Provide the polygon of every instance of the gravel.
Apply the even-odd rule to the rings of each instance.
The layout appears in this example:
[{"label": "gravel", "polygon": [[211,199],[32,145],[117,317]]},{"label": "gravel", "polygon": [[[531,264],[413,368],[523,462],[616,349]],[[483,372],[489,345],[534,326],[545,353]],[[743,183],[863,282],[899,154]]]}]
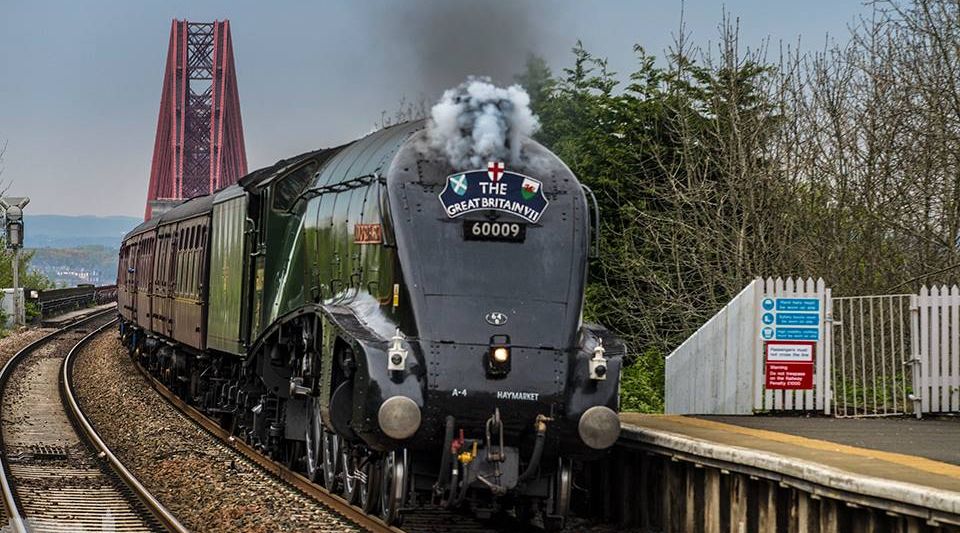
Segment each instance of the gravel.
[{"label": "gravel", "polygon": [[167,403],[144,380],[126,354],[112,330],[95,338],[83,351],[74,368],[74,381],[83,409],[102,437],[126,466],[184,525],[193,531],[229,531],[248,532],[293,531],[342,532],[362,530],[328,508],[275,479],[238,453],[222,445]]},{"label": "gravel", "polygon": [[[54,331],[53,329],[45,328],[21,328],[21,329],[8,335],[0,340],[0,368],[8,362],[16,353],[29,344]],[[7,515],[5,506],[0,506],[0,516],[4,517],[3,524],[7,522]]]},{"label": "gravel", "polygon": [[[140,480],[185,526],[194,531],[307,531],[342,532],[362,530],[329,509],[271,477],[241,455],[220,444],[163,400],[143,379],[112,332],[107,332],[93,340],[80,355],[74,368],[74,380],[83,409],[103,438],[121,460]],[[427,522],[430,531],[509,531],[517,526],[497,527],[450,513],[432,514],[426,511],[423,516],[410,516],[410,526],[416,529]],[[626,533],[633,531],[572,516],[564,532],[591,533]]]},{"label": "gravel", "polygon": [[14,332],[0,340],[0,367],[5,364],[12,356],[32,342],[41,338],[56,330],[49,328],[23,328],[18,331]]}]

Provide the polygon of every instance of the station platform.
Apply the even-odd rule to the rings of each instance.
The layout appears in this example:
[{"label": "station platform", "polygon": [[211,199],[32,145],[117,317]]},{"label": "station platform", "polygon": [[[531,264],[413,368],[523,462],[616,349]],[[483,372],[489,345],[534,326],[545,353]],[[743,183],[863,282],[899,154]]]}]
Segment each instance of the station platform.
[{"label": "station platform", "polygon": [[960,419],[835,419],[824,417],[718,416],[702,417],[621,413],[622,431],[621,442],[634,442],[684,456],[698,458],[708,462],[742,465],[759,471],[776,472],[784,478],[834,490],[917,506],[956,516],[960,514]]},{"label": "station platform", "polygon": [[697,418],[748,428],[775,432],[861,448],[928,459],[960,466],[960,418],[956,417],[894,418],[873,418],[841,419],[823,416],[811,417],[787,416],[701,416]]},{"label": "station platform", "polygon": [[76,321],[91,315],[116,306],[116,302],[111,302],[103,305],[80,309],[56,316],[45,319],[42,322],[43,326],[59,328]]}]

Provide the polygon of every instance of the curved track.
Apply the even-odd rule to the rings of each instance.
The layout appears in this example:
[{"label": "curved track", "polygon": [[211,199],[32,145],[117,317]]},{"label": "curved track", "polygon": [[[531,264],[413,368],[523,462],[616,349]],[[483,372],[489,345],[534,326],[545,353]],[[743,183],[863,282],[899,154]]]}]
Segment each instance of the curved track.
[{"label": "curved track", "polygon": [[300,473],[279,462],[272,460],[241,440],[236,438],[214,420],[190,405],[171,391],[133,358],[134,364],[143,376],[160,395],[189,419],[226,446],[237,451],[270,474],[286,482],[299,491],[316,500],[362,528],[375,533],[461,533],[497,533],[503,531],[519,531],[514,523],[506,529],[491,527],[473,518],[434,508],[428,508],[407,516],[403,529],[385,524],[380,518],[366,514],[340,496],[317,484],[313,483]]},{"label": "curved track", "polygon": [[74,397],[70,374],[72,355],[96,333],[112,324],[115,310],[110,309],[60,329],[32,343],[15,354],[0,371],[0,392],[2,423],[0,430],[0,485],[11,531],[18,533],[52,531],[89,531],[109,529],[115,531],[186,531],[168,511],[140,485],[107,448],[87,421]]},{"label": "curved track", "polygon": [[311,482],[305,477],[282,464],[268,458],[232,435],[213,420],[185,402],[157,380],[134,359],[135,365],[142,375],[161,396],[193,422],[228,447],[235,450],[272,475],[286,482],[296,489],[325,505],[360,527],[375,533],[405,533],[398,528],[387,526],[383,521],[365,514],[338,496]]}]

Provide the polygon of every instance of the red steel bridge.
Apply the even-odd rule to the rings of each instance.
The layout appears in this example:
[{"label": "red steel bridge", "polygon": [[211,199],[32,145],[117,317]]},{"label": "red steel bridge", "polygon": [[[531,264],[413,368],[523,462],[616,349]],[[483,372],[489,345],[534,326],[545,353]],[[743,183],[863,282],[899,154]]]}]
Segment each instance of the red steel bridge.
[{"label": "red steel bridge", "polygon": [[182,200],[206,194],[234,183],[247,172],[247,165],[229,20],[199,23],[173,19],[171,29],[145,213],[145,219],[150,219],[155,209],[159,213]]}]

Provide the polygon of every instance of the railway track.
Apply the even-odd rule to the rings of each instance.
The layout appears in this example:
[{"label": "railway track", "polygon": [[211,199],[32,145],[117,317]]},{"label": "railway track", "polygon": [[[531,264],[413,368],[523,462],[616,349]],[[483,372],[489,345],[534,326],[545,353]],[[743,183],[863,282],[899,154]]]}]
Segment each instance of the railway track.
[{"label": "railway track", "polygon": [[135,366],[155,390],[168,402],[188,418],[225,446],[236,451],[273,476],[284,481],[299,491],[318,501],[362,528],[375,533],[406,533],[395,527],[387,526],[383,521],[365,514],[338,496],[311,482],[307,478],[279,463],[268,458],[240,440],[235,438],[216,422],[185,402],[152,376],[138,361],[134,361]]},{"label": "railway track", "polygon": [[114,310],[110,309],[57,330],[25,347],[12,357],[0,371],[0,416],[2,423],[0,430],[0,482],[8,523],[4,530],[16,533],[109,530],[121,532],[162,531],[186,532],[185,528],[128,472],[101,440],[80,409],[74,396],[70,370],[73,356],[94,334],[113,323]]},{"label": "railway track", "polygon": [[190,420],[202,428],[222,444],[236,451],[274,477],[284,481],[300,492],[319,502],[365,530],[377,533],[500,533],[506,531],[520,531],[518,524],[514,523],[501,527],[496,527],[470,517],[437,508],[427,508],[407,516],[403,528],[388,525],[379,518],[367,514],[338,495],[308,480],[305,476],[281,463],[271,459],[232,435],[217,422],[184,401],[159,381],[134,359],[133,363],[141,374],[164,399]]}]

